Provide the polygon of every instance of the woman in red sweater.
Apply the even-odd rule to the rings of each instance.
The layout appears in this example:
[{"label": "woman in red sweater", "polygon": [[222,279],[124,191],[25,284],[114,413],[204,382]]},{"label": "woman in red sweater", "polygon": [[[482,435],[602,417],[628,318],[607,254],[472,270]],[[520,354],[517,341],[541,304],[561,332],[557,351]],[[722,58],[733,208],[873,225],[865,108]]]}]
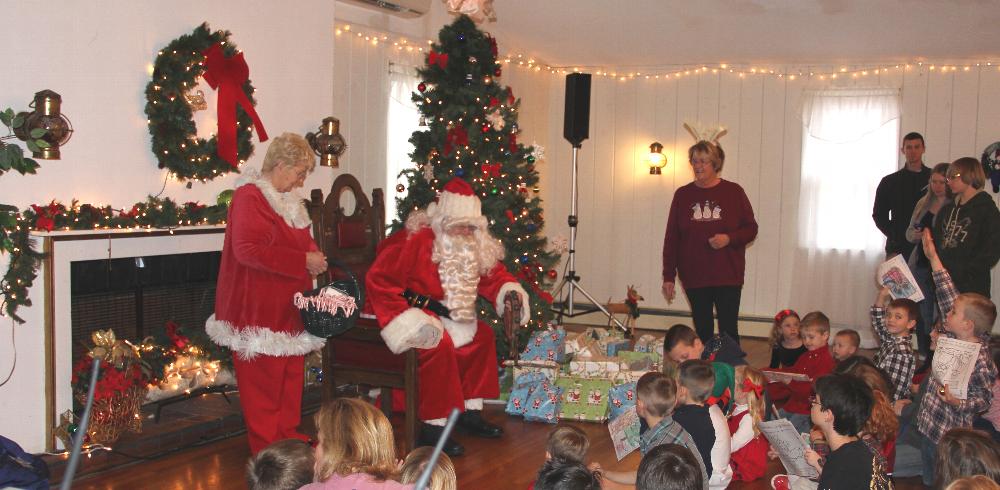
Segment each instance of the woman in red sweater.
[{"label": "woman in red sweater", "polygon": [[691,306],[695,329],[702,342],[708,342],[712,338],[714,330],[713,308],[719,312],[719,332],[739,341],[737,321],[745,269],[745,247],[757,236],[758,228],[751,205],[743,189],[737,184],[719,178],[726,155],[718,143],[702,140],[688,150],[695,181],[676,190],[670,208],[663,248],[663,279],[662,292],[669,303],[674,299],[676,276],[680,277]]}]

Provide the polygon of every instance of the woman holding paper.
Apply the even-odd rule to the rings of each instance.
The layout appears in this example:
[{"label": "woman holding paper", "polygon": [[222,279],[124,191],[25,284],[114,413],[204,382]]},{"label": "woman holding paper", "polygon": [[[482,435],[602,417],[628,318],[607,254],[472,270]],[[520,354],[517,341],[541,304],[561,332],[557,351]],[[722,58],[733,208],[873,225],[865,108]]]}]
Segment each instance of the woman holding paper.
[{"label": "woman holding paper", "polygon": [[[920,244],[923,229],[932,227],[943,206],[952,196],[947,184],[948,163],[940,163],[934,166],[929,180],[927,192],[916,204],[908,227],[906,231],[906,239],[911,243]],[[923,294],[925,299],[918,303],[920,310],[920,317],[915,328],[917,335],[919,351],[926,357],[930,355],[930,332],[933,326],[935,317],[934,300],[934,291],[929,262],[921,246],[916,246],[910,256],[907,262]]]}]

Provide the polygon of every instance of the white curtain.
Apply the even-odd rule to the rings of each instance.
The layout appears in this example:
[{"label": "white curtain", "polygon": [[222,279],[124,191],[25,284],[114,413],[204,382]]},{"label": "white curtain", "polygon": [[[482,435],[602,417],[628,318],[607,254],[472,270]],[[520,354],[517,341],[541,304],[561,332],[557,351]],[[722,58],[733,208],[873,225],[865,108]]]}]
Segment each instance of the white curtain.
[{"label": "white curtain", "polygon": [[798,219],[799,234],[790,304],[800,310],[822,310],[835,324],[855,327],[862,334],[863,340],[871,340],[867,311],[875,292],[875,269],[884,258],[884,237],[876,227],[871,216],[875,192],[880,179],[898,168],[898,146],[900,106],[898,89],[849,89],[806,92],[803,96],[803,146]]},{"label": "white curtain", "polygon": [[391,223],[397,216],[396,197],[402,195],[395,190],[398,184],[407,185],[406,180],[398,177],[401,171],[415,166],[408,155],[414,150],[409,140],[414,131],[419,129],[419,111],[411,99],[411,95],[415,92],[420,81],[415,72],[415,68],[397,63],[391,63],[389,79],[390,83],[387,125],[387,135],[386,210],[386,223]]}]

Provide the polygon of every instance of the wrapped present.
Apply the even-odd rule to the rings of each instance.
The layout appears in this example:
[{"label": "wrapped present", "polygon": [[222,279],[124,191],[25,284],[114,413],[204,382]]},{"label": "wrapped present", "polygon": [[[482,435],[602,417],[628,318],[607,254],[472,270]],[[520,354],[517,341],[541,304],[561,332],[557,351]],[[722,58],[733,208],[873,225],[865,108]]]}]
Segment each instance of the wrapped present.
[{"label": "wrapped present", "polygon": [[558,421],[558,415],[561,409],[561,396],[563,392],[562,388],[558,386],[546,383],[538,387],[530,396],[524,414],[525,421],[535,421],[556,424]]},{"label": "wrapped present", "polygon": [[549,361],[562,362],[565,357],[565,340],[566,334],[565,330],[559,329],[548,329],[535,332],[520,356],[520,360],[525,361]]},{"label": "wrapped present", "polygon": [[613,373],[609,373],[607,379],[616,385],[620,384],[633,383],[637,382],[641,376],[651,371],[638,371],[623,370]]},{"label": "wrapped present", "polygon": [[525,374],[532,373],[542,373],[551,380],[555,380],[560,368],[560,364],[553,361],[516,361],[508,360],[503,363],[505,368],[511,370],[513,379],[516,379]]},{"label": "wrapped present", "polygon": [[572,376],[608,379],[614,373],[621,371],[621,363],[619,358],[615,357],[598,356],[586,359],[578,359],[574,358],[569,364],[568,374]]},{"label": "wrapped present", "polygon": [[611,357],[616,356],[620,351],[624,351],[631,350],[631,341],[622,339],[609,341],[606,348],[606,354]]},{"label": "wrapped present", "polygon": [[585,344],[573,354],[573,359],[590,359],[604,357],[605,355],[606,348],[601,346],[596,340],[587,338]]},{"label": "wrapped present", "polygon": [[559,415],[559,419],[601,422],[607,420],[608,407],[607,398],[608,389],[612,386],[609,380],[569,376],[556,379],[556,386],[562,389],[561,404]]},{"label": "wrapped present", "polygon": [[648,334],[643,334],[636,342],[633,350],[637,352],[645,352],[652,353],[662,358],[663,352],[664,342],[663,338],[657,338],[656,336]]},{"label": "wrapped present", "polygon": [[621,351],[618,356],[621,362],[622,369],[634,371],[659,371],[661,357],[653,353],[647,352]]},{"label": "wrapped present", "polygon": [[613,420],[636,405],[636,393],[635,395],[636,381],[623,384],[617,384],[608,389],[608,402],[610,414],[610,419]]},{"label": "wrapped present", "polygon": [[586,332],[576,332],[578,333],[567,334],[565,345],[565,350],[566,354],[575,354],[579,352],[593,340]]},{"label": "wrapped present", "polygon": [[508,402],[505,411],[511,415],[523,416],[528,406],[529,400],[536,390],[543,389],[551,389],[552,383],[549,377],[539,372],[533,372],[516,377],[512,385]]}]

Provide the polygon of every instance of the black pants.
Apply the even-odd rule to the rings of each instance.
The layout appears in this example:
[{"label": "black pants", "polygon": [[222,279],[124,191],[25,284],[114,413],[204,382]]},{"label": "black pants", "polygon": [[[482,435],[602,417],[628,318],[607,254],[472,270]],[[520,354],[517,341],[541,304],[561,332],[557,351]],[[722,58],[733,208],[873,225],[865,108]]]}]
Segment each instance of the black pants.
[{"label": "black pants", "polygon": [[704,344],[712,338],[715,330],[714,313],[718,315],[719,332],[727,334],[738,342],[740,338],[738,332],[738,318],[742,286],[713,286],[715,287],[692,288],[686,288],[685,292],[691,305],[693,321],[697,334]]}]

